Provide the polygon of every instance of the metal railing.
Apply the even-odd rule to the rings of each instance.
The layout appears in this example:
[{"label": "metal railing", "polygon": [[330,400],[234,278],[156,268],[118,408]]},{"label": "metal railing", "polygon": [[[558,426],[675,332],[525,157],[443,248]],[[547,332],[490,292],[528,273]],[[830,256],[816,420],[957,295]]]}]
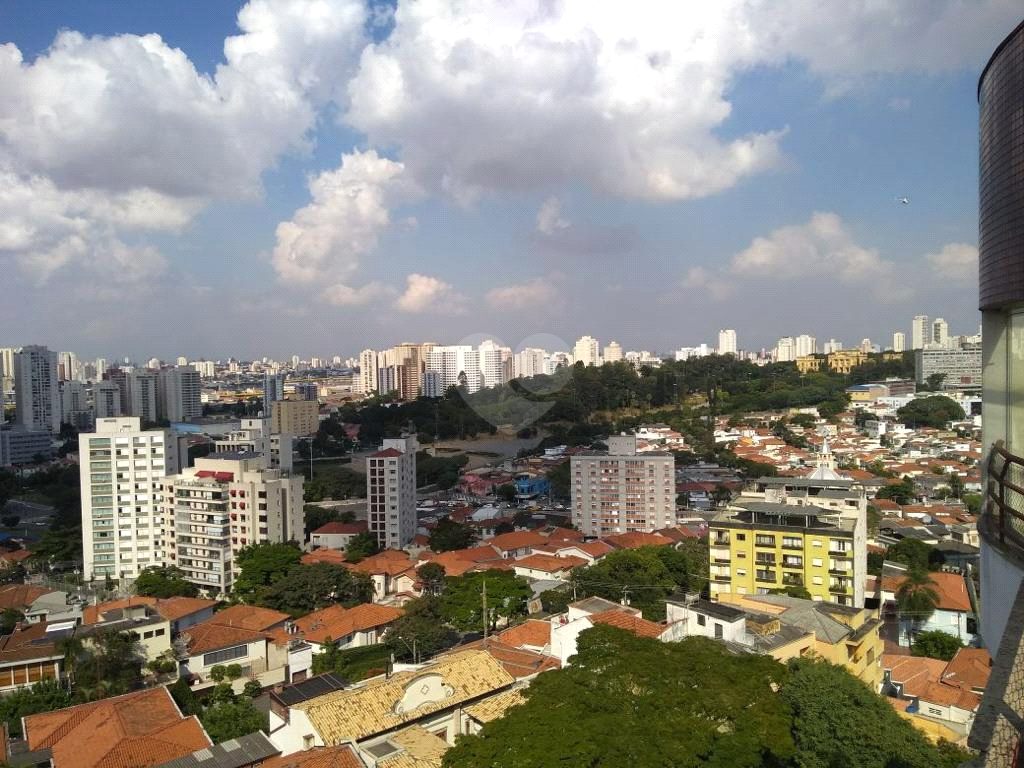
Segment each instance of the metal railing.
[{"label": "metal railing", "polygon": [[993,532],[1001,543],[1008,543],[1024,550],[1024,457],[1016,456],[1005,449],[1003,441],[999,441],[992,446],[988,460],[985,514]]}]

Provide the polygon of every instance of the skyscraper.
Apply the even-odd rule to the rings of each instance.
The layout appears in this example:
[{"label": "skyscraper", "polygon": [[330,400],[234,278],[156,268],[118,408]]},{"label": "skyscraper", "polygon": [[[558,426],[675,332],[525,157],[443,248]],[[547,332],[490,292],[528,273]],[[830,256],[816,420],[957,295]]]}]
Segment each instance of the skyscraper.
[{"label": "skyscraper", "polygon": [[269,416],[271,412],[272,403],[284,399],[285,375],[279,374],[267,373],[264,380],[263,395],[263,411],[265,415]]},{"label": "skyscraper", "polygon": [[610,341],[609,344],[604,347],[603,354],[603,363],[611,363],[621,361],[623,358],[623,351],[621,345],[615,341]]},{"label": "skyscraper", "polygon": [[932,328],[927,315],[918,315],[913,318],[912,325],[912,344],[911,348],[915,350],[921,349],[932,342]]},{"label": "skyscraper", "polygon": [[128,411],[129,415],[141,417],[143,424],[157,422],[161,417],[160,413],[157,372],[147,369],[134,369],[127,375],[127,390],[129,407]]},{"label": "skyscraper", "polygon": [[599,351],[599,345],[597,340],[589,335],[582,336],[575,344],[573,351],[573,359],[574,363],[578,363],[582,362],[585,366],[595,366],[600,364]]},{"label": "skyscraper", "polygon": [[737,352],[737,337],[735,329],[725,329],[718,332],[718,342],[717,353],[720,355],[731,354],[735,355]]},{"label": "skyscraper", "polygon": [[932,324],[932,343],[937,346],[946,347],[950,346],[950,341],[948,323],[942,318],[935,318]]},{"label": "skyscraper", "polygon": [[794,341],[795,353],[795,357],[803,357],[809,355],[817,354],[817,345],[816,338],[807,334],[803,334],[796,337]]},{"label": "skyscraper", "polygon": [[779,339],[775,349],[775,362],[786,362],[795,360],[795,340],[791,337],[784,337]]},{"label": "skyscraper", "polygon": [[512,373],[511,367],[512,353],[510,348],[500,346],[492,340],[486,340],[480,344],[478,348],[481,383],[483,387],[495,387],[506,383],[510,380]]},{"label": "skyscraper", "polygon": [[893,334],[893,351],[898,352],[904,352],[906,348],[906,337],[904,333],[900,331],[895,331]]},{"label": "skyscraper", "polygon": [[383,548],[400,549],[410,542],[416,533],[416,453],[418,446],[415,436],[396,439],[384,439],[380,450],[367,456],[367,494],[369,531],[376,536],[379,546]]},{"label": "skyscraper", "polygon": [[61,410],[58,380],[58,363],[57,354],[44,346],[29,345],[22,348],[13,358],[16,405],[16,423],[28,429],[56,433],[60,431]]},{"label": "skyscraper", "polygon": [[372,395],[377,393],[378,389],[378,357],[377,352],[371,349],[366,349],[359,354],[359,370],[358,389],[361,394],[366,395]]},{"label": "skyscraper", "polygon": [[202,416],[201,381],[199,373],[192,366],[184,365],[160,370],[158,384],[160,417],[174,423],[193,421]]},{"label": "skyscraper", "polygon": [[452,386],[463,387],[470,393],[476,392],[480,387],[481,380],[479,362],[479,353],[476,348],[468,345],[436,346],[428,354],[426,370],[438,371],[441,395]]}]

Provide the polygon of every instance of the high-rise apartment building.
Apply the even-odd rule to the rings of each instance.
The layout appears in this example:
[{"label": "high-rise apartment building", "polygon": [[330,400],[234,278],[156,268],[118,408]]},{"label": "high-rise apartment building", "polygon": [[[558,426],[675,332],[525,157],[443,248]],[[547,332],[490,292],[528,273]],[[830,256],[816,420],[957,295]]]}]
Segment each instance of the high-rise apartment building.
[{"label": "high-rise apartment building", "polygon": [[738,350],[737,345],[737,337],[735,329],[726,329],[718,331],[718,341],[717,354],[722,355],[729,354],[736,355]]},{"label": "high-rise apartment building", "polygon": [[796,360],[796,347],[794,337],[784,337],[779,339],[774,352],[774,357],[776,362],[786,362]]},{"label": "high-rise apartment building", "polygon": [[239,572],[237,557],[239,550],[249,545],[265,542],[278,543],[304,540],[303,478],[284,470],[270,467],[268,457],[249,452],[218,452],[196,460],[195,466],[165,479],[163,496],[167,563],[181,569],[188,580],[215,596],[229,593]]},{"label": "high-rise apartment building", "polygon": [[271,419],[267,417],[241,419],[239,430],[234,430],[225,437],[215,440],[214,453],[255,453],[268,458],[268,466],[273,469],[281,469],[291,473],[293,466],[293,436],[289,434],[275,434],[272,430]]},{"label": "high-rise apartment building", "polygon": [[295,398],[299,400],[310,401],[318,401],[319,395],[319,386],[314,382],[297,382],[294,386]]},{"label": "high-rise apartment building", "polygon": [[159,414],[161,418],[173,423],[190,422],[202,417],[201,384],[200,374],[192,367],[188,365],[162,369],[159,373],[157,381]]},{"label": "high-rise apartment building", "polygon": [[612,363],[620,361],[623,359],[623,350],[620,344],[615,341],[610,341],[609,344],[604,347],[603,354],[603,363]]},{"label": "high-rise apartment building", "polygon": [[599,345],[598,340],[586,334],[576,341],[573,350],[573,359],[574,363],[582,363],[586,366],[595,366],[600,364]]},{"label": "high-rise apartment building", "polygon": [[14,359],[17,349],[13,348],[0,348],[0,376],[7,377],[13,377],[14,373]]},{"label": "high-rise apartment building", "polygon": [[380,449],[367,457],[368,530],[377,537],[378,544],[383,548],[399,549],[407,545],[416,534],[416,454],[418,446],[415,436],[396,439],[384,439]]},{"label": "high-rise apartment building", "polygon": [[378,393],[378,356],[376,351],[368,349],[361,352],[359,356],[359,370],[358,389],[361,394],[369,396]]},{"label": "high-rise apartment building", "polygon": [[78,429],[88,431],[92,425],[93,413],[89,406],[87,386],[83,382],[72,380],[60,381],[59,387],[61,404],[61,422],[73,425]]},{"label": "high-rise apartment building", "polygon": [[465,388],[467,392],[472,393],[479,390],[481,383],[478,349],[469,345],[435,346],[428,354],[427,370],[438,371],[442,394],[452,386]]},{"label": "high-rise apartment building", "polygon": [[317,401],[299,400],[279,400],[271,404],[271,431],[275,434],[288,434],[302,437],[315,435],[319,428],[319,405]]},{"label": "high-rise apartment building", "polygon": [[529,378],[547,373],[546,364],[547,354],[545,350],[537,348],[525,348],[513,356],[513,378]]},{"label": "high-rise apartment building", "polygon": [[272,413],[272,403],[284,399],[285,379],[285,374],[277,374],[269,373],[265,375],[263,390],[263,412],[268,415]]},{"label": "high-rise apartment building", "polygon": [[143,423],[156,423],[161,417],[160,396],[158,388],[158,373],[152,370],[144,369],[133,369],[127,375],[127,390],[129,407],[127,412],[131,415],[140,417]]},{"label": "high-rise apartment building", "polygon": [[92,394],[93,410],[95,419],[117,417],[122,415],[121,404],[121,389],[115,381],[105,380],[98,380],[92,384]]},{"label": "high-rise apartment building", "polygon": [[918,315],[913,318],[911,329],[911,349],[915,350],[923,348],[932,343],[932,326],[927,315]]},{"label": "high-rise apartment building", "polygon": [[796,337],[794,341],[795,357],[802,357],[817,354],[817,345],[816,338],[807,334],[803,334]]},{"label": "high-rise apartment building", "polygon": [[919,385],[926,383],[932,375],[943,375],[942,390],[980,390],[982,383],[982,352],[981,348],[967,349],[948,349],[935,347],[915,351],[915,366],[916,380]]},{"label": "high-rise apartment building", "polygon": [[58,365],[57,354],[44,346],[29,345],[22,348],[13,356],[14,378],[16,405],[16,422],[29,430],[46,431],[56,434],[60,431],[61,410],[58,380]]},{"label": "high-rise apartment building", "polygon": [[512,353],[510,348],[501,346],[492,340],[486,340],[480,344],[478,348],[481,383],[482,387],[496,387],[507,383],[512,377]]},{"label": "high-rise apartment building", "polygon": [[942,318],[935,318],[932,322],[932,344],[938,347],[947,348],[951,346],[951,339],[949,335],[948,323]]},{"label": "high-rise apartment building", "polygon": [[79,434],[83,546],[83,574],[88,581],[109,576],[115,579],[134,579],[143,568],[166,564],[163,498],[165,477],[179,471],[187,450],[185,439],[168,429],[142,430],[140,417],[127,416],[114,418],[97,418],[95,432]]},{"label": "high-rise apartment building", "polygon": [[572,455],[570,468],[573,524],[587,536],[602,536],[633,531],[647,532],[676,524],[674,457],[669,453],[637,453],[636,437],[631,435],[609,436],[607,452]]},{"label": "high-rise apartment building", "polygon": [[906,349],[906,337],[904,333],[900,331],[894,331],[893,336],[892,347],[894,352],[904,352]]}]

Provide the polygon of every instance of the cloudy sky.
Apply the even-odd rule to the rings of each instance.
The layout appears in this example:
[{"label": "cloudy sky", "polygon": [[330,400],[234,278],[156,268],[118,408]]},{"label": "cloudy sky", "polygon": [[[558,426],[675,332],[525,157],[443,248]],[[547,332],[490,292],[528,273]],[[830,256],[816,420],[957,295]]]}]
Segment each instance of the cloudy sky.
[{"label": "cloudy sky", "polygon": [[110,357],[345,355],[406,340],[449,342],[484,333],[514,346],[541,332],[571,341],[583,333],[658,352],[715,340],[720,327],[736,327],[742,348],[772,346],[779,336],[803,333],[855,343],[865,336],[885,344],[918,313],[946,317],[954,334],[976,332],[977,76],[996,44],[1021,20],[1020,0],[791,3],[746,1],[594,3],[590,0],[474,1],[261,0],[199,3],[0,0],[0,346],[34,343]]}]

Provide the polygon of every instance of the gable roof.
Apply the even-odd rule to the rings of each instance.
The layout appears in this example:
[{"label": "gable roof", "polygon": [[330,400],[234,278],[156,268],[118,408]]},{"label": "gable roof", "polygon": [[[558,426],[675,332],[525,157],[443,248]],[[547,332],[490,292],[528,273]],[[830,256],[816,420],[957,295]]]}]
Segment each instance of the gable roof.
[{"label": "gable roof", "polygon": [[604,537],[604,541],[611,545],[617,549],[630,549],[648,546],[663,546],[670,545],[674,542],[666,537],[655,533],[633,532],[610,535]]},{"label": "gable roof", "polygon": [[323,535],[336,534],[358,534],[368,531],[367,521],[361,521],[350,523],[346,523],[338,521],[332,521],[311,532],[314,535],[319,534]]},{"label": "gable roof", "polygon": [[[305,640],[323,645],[329,637],[334,642],[341,640],[358,631],[363,631],[389,624],[404,614],[404,609],[368,603],[364,603],[348,609],[336,604],[294,620],[295,627]],[[283,627],[273,631],[274,639],[280,643],[293,639],[294,635],[286,634]]]},{"label": "gable roof", "polygon": [[284,756],[274,757],[260,764],[260,768],[364,768],[364,764],[347,744],[342,746],[317,748]]},{"label": "gable roof", "polygon": [[317,549],[303,555],[300,562],[305,565],[313,565],[319,563],[325,563],[335,565],[339,565],[350,568],[352,564],[347,561],[343,551],[332,549]]},{"label": "gable roof", "polygon": [[[351,740],[358,740],[389,730],[430,713],[449,708],[510,686],[515,680],[491,655],[483,651],[465,651],[438,658],[434,663],[420,669],[396,673],[389,678],[371,681],[360,687],[330,693],[295,705],[295,709],[302,710],[326,744],[332,745]],[[409,712],[398,712],[396,706],[418,681],[438,676],[451,693],[439,700],[426,703]]]},{"label": "gable roof", "polygon": [[385,574],[389,576],[394,576],[404,572],[413,566],[414,562],[406,552],[400,550],[386,549],[355,564],[345,564],[351,570],[369,575],[380,574]]},{"label": "gable roof", "polygon": [[198,598],[177,596],[158,600],[156,606],[157,612],[166,619],[173,622],[190,615],[218,605],[217,601]]},{"label": "gable roof", "polygon": [[88,605],[83,609],[82,618],[82,624],[86,626],[100,623],[105,620],[103,615],[117,611],[122,611],[127,608],[143,606],[151,607],[156,605],[157,599],[152,597],[135,595],[117,600],[108,601],[97,605]]},{"label": "gable roof", "polygon": [[548,646],[551,641],[551,622],[531,618],[523,622],[503,631],[498,636],[501,642],[513,647],[519,647],[528,646],[540,648]]},{"label": "gable roof", "polygon": [[55,648],[56,637],[47,635],[47,624],[42,622],[19,626],[11,634],[0,637],[0,665],[31,660],[59,658],[64,655]]},{"label": "gable roof", "polygon": [[158,765],[169,760],[187,755],[212,743],[195,716],[184,718],[166,688],[160,687],[46,713],[24,717],[25,736],[31,751],[50,748],[55,768],[138,768]]},{"label": "gable roof", "polygon": [[969,690],[975,690],[984,689],[987,685],[992,670],[992,658],[987,649],[979,648],[960,648],[947,665],[941,676],[941,680],[944,684],[957,686]]},{"label": "gable roof", "polygon": [[613,609],[589,615],[588,618],[592,624],[600,624],[612,626],[628,631],[639,637],[657,638],[666,630],[665,626],[643,619],[643,618],[621,610]]},{"label": "gable roof", "polygon": [[521,558],[515,561],[514,566],[551,573],[556,573],[569,570],[576,567],[588,565],[588,561],[578,557],[569,555],[565,556],[557,556],[539,553],[535,553]]},{"label": "gable roof", "polygon": [[[962,612],[972,612],[972,606],[967,592],[965,578],[961,574],[938,572],[928,572],[933,583],[932,587],[938,596],[939,600],[937,606],[939,610]],[[901,576],[882,576],[882,591],[896,592],[906,578]]]},{"label": "gable roof", "polygon": [[510,551],[520,549],[529,548],[530,546],[542,544],[547,541],[547,536],[536,530],[528,531],[514,531],[496,536],[489,540],[487,544],[502,552]]},{"label": "gable roof", "polygon": [[10,608],[22,611],[27,609],[40,597],[54,591],[44,587],[25,584],[13,584],[0,587],[0,610]]},{"label": "gable roof", "polygon": [[267,635],[261,631],[237,627],[224,626],[210,620],[195,625],[186,629],[182,634],[188,653],[193,656],[221,649],[249,643],[262,639],[266,639]]},{"label": "gable roof", "polygon": [[259,631],[266,631],[290,619],[288,614],[273,610],[249,605],[238,604],[217,612],[207,623],[215,623],[222,626]]}]

